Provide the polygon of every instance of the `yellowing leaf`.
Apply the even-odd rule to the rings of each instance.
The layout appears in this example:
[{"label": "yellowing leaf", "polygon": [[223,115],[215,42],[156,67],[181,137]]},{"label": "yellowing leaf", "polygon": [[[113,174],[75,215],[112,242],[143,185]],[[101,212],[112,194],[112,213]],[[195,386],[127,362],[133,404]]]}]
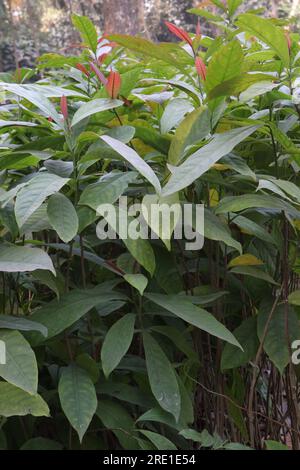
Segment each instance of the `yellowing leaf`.
[{"label": "yellowing leaf", "polygon": [[231,260],[229,264],[228,263],[228,267],[241,266],[251,266],[262,265],[264,264],[262,260],[259,259],[255,256],[251,254],[243,254]]},{"label": "yellowing leaf", "polygon": [[217,190],[215,189],[210,189],[209,192],[209,201],[210,207],[214,207],[218,204],[219,200],[219,194]]}]

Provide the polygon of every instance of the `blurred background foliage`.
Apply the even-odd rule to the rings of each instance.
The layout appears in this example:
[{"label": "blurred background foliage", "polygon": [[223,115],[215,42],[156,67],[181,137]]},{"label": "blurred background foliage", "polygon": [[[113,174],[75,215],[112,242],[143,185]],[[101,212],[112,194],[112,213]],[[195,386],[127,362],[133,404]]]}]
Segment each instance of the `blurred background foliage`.
[{"label": "blurred background foliage", "polygon": [[[168,34],[163,22],[166,19],[191,31],[195,29],[195,16],[190,15],[186,12],[190,7],[205,8],[213,12],[215,7],[208,0],[90,0],[0,0],[0,73],[20,67],[32,67],[37,57],[46,52],[74,53],[78,39],[71,22],[70,17],[72,13],[89,16],[97,26],[99,32],[135,34],[140,34],[156,41],[174,40]],[[295,30],[300,24],[300,0],[246,0],[240,9],[255,9],[262,8],[266,16],[293,19]],[[202,29],[204,33],[213,33],[203,19]]]}]

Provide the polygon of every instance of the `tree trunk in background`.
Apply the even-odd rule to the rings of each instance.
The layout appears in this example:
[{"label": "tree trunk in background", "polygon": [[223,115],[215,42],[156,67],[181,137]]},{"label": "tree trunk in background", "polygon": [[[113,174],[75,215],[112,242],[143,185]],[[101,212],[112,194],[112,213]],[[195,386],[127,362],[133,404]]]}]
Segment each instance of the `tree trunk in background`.
[{"label": "tree trunk in background", "polygon": [[130,34],[135,35],[147,32],[146,27],[144,9],[144,1],[140,0],[104,0],[102,9],[104,20],[104,33],[109,34],[115,33],[122,34]]}]

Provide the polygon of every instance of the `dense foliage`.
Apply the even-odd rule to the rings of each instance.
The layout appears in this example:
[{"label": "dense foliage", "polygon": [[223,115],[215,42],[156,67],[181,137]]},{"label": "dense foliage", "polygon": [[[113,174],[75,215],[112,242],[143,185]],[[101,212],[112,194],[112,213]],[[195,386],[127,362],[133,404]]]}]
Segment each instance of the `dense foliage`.
[{"label": "dense foliage", "polygon": [[[300,163],[299,130],[300,103],[297,79],[300,64],[299,33],[289,33],[285,20],[265,19],[253,12],[237,14],[241,0],[212,1],[218,8],[216,15],[201,9],[191,10],[200,20],[195,34],[190,34],[167,22],[166,27],[183,42],[156,44],[138,37],[119,35],[99,38],[88,17],[73,15],[73,25],[82,34],[81,57],[65,57],[56,53],[41,56],[37,70],[22,69],[1,76],[0,90],[4,102],[0,109],[0,224],[1,234],[0,257],[1,285],[0,346],[6,346],[6,362],[0,365],[0,447],[6,449],[179,449],[300,448],[297,361],[292,361],[294,341],[300,339],[299,316],[300,294],[298,290],[300,210],[299,167]],[[205,204],[204,243],[202,250],[186,250],[185,240],[175,240],[147,219],[157,236],[154,240],[122,238],[102,241],[96,226],[115,225],[105,212],[97,210],[102,203],[116,204],[121,195],[126,195],[130,204],[154,200],[159,204]],[[204,16],[224,32],[214,38],[201,35],[201,20]]]}]

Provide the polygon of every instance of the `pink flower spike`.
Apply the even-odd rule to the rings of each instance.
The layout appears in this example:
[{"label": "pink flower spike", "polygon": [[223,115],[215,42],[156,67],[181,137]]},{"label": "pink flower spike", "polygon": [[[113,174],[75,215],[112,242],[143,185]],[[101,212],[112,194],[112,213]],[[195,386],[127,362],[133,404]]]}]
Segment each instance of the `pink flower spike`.
[{"label": "pink flower spike", "polygon": [[91,62],[90,61],[90,66],[91,68],[94,72],[98,78],[101,83],[106,86],[107,84],[107,80],[100,70],[99,70],[97,66]]},{"label": "pink flower spike", "polygon": [[169,22],[165,21],[165,24],[171,33],[175,35],[180,39],[183,41],[187,42],[192,48],[193,46],[192,40],[190,37],[187,32],[173,24]]},{"label": "pink flower spike", "polygon": [[292,42],[289,34],[287,30],[285,33],[285,36],[286,38],[289,51],[291,50]]},{"label": "pink flower spike", "polygon": [[195,64],[197,72],[201,79],[204,81],[206,80],[206,66],[202,59],[198,56],[197,56],[195,60]]},{"label": "pink flower spike", "polygon": [[69,120],[68,119],[68,107],[67,100],[66,96],[63,95],[61,98],[60,103],[60,108],[65,121]]}]

